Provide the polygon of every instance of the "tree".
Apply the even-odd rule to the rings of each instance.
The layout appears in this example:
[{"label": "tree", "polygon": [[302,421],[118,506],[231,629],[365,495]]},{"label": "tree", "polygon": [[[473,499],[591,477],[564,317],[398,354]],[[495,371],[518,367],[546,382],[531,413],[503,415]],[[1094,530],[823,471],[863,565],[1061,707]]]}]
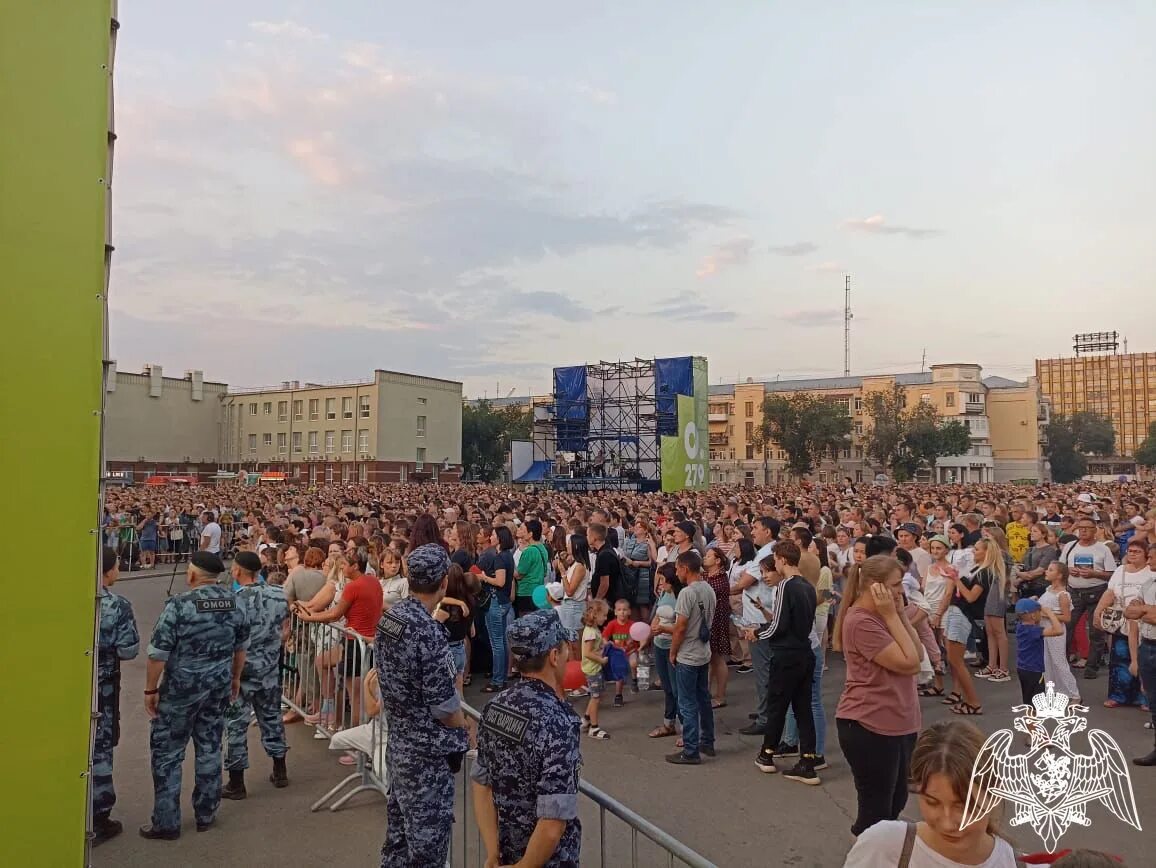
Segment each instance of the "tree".
[{"label": "tree", "polygon": [[1152,422],[1149,426],[1148,431],[1148,435],[1135,451],[1134,456],[1138,464],[1150,468],[1156,467],[1156,422]]},{"label": "tree", "polygon": [[463,405],[462,428],[462,461],[465,472],[473,479],[489,482],[498,477],[504,468],[511,440],[529,438],[532,425],[532,416],[523,407],[511,406],[495,409],[489,401],[483,399],[475,404]]},{"label": "tree", "polygon": [[897,481],[905,481],[914,477],[921,469],[933,467],[940,456],[965,454],[971,446],[971,435],[968,427],[958,420],[942,420],[933,404],[921,402],[909,410],[906,406],[906,393],[902,386],[894,385],[891,391],[871,394],[866,403],[867,412],[873,423],[868,433],[867,454],[878,463],[889,469]]},{"label": "tree", "polygon": [[1115,431],[1110,421],[1093,413],[1081,411],[1069,417],[1062,415],[1053,416],[1045,430],[1047,442],[1045,453],[1051,466],[1052,477],[1058,483],[1068,483],[1081,478],[1087,471],[1086,454],[1110,455],[1115,450]]},{"label": "tree", "polygon": [[851,419],[844,409],[839,405],[804,392],[798,392],[788,395],[773,395],[765,398],[762,409],[763,421],[759,431],[765,443],[774,440],[788,455],[788,469],[793,475],[800,476],[811,472],[826,454],[834,452],[846,443],[851,431]]}]

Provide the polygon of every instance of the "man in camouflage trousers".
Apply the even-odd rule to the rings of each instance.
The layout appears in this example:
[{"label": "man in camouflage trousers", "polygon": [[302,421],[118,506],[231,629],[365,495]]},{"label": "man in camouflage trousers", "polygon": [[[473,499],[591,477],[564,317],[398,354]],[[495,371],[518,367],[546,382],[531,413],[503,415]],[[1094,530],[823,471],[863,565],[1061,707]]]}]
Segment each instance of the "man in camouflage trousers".
[{"label": "man in camouflage trousers", "polygon": [[121,661],[134,659],[139,653],[140,639],[132,607],[126,599],[109,591],[119,577],[119,557],[115,548],[105,547],[102,553],[102,585],[99,595],[98,678],[98,712],[92,764],[92,818],[93,846],[98,845],[119,834],[123,828],[121,822],[109,818],[117,798],[113,782],[113,751],[119,741]]},{"label": "man in camouflage trousers", "polygon": [[220,557],[201,550],[191,555],[186,577],[191,590],[167,599],[149,642],[144,706],[151,720],[150,747],[154,794],[152,824],[140,827],[140,835],[148,839],[175,840],[180,836],[181,765],[191,737],[195,753],[195,782],[192,801],[198,831],[205,831],[214,823],[221,796],[221,752],[225,708],[239,693],[250,628],[231,588],[216,583],[217,576],[225,570]]},{"label": "man in camouflage trousers", "polygon": [[247,617],[250,631],[249,644],[238,697],[226,710],[226,743],[225,766],[230,779],[221,792],[223,798],[239,800],[247,797],[244,774],[249,765],[247,737],[250,707],[255,714],[264,750],[272,758],[274,767],[270,780],[278,789],[289,785],[285,757],[287,750],[281,707],[282,687],[279,661],[281,648],[288,627],[288,607],[282,587],[255,582],[261,567],[260,558],[253,552],[243,551],[237,553],[232,569],[233,587],[238,605]]}]

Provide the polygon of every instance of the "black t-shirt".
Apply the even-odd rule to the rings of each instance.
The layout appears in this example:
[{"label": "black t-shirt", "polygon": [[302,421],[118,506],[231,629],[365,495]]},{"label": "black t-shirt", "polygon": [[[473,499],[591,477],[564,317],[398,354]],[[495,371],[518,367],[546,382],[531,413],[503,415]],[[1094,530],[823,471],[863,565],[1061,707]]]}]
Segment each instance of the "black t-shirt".
[{"label": "black t-shirt", "polygon": [[591,584],[591,594],[595,594],[601,586],[603,576],[609,576],[609,581],[606,599],[611,605],[619,599],[624,597],[621,564],[615,550],[607,543],[597,553],[595,560],[593,578]]},{"label": "black t-shirt", "polygon": [[457,549],[451,554],[450,558],[451,562],[459,565],[464,572],[468,572],[475,562],[469,555],[465,549]]},{"label": "black t-shirt", "polygon": [[969,590],[973,588],[978,584],[982,584],[984,590],[975,601],[969,603],[956,591],[953,595],[952,604],[956,606],[970,619],[974,621],[984,619],[985,600],[990,588],[990,575],[985,569],[978,569],[970,576],[961,577],[962,584]]}]

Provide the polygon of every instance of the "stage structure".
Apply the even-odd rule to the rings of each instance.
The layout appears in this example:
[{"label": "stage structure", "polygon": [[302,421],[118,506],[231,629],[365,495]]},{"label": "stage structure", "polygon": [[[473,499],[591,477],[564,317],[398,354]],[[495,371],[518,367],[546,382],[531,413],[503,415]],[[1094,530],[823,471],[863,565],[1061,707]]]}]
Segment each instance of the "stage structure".
[{"label": "stage structure", "polygon": [[704,357],[688,357],[610,362],[559,368],[553,370],[553,404],[534,408],[533,453],[529,468],[514,477],[515,482],[525,484],[539,483],[563,490],[606,490],[674,491],[706,488],[708,478],[707,363]]}]

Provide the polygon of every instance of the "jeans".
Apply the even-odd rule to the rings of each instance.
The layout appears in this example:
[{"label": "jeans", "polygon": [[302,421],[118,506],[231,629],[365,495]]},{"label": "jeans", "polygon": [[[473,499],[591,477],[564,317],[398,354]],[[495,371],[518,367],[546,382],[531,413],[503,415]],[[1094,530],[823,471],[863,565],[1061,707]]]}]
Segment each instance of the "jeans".
[{"label": "jeans", "polygon": [[767,706],[768,688],[772,663],[772,654],[768,640],[756,640],[749,645],[754,670],[756,691],[756,718],[754,725],[763,729],[767,723]]},{"label": "jeans", "polygon": [[654,653],[656,672],[661,682],[665,697],[664,722],[668,726],[674,724],[678,716],[677,689],[675,667],[670,660],[669,653],[670,649],[654,645]]},{"label": "jeans", "polygon": [[[1089,651],[1086,663],[1086,671],[1097,672],[1104,659],[1106,650],[1106,634],[1092,623],[1094,610],[1107,587],[1106,583],[1098,588],[1082,589],[1069,587],[1071,598],[1071,623],[1073,629],[1082,615],[1087,614],[1086,622],[1089,638]],[[1070,628],[1067,633],[1067,648],[1069,656],[1073,653],[1075,630]]]},{"label": "jeans", "polygon": [[676,663],[675,669],[679,715],[683,724],[683,755],[698,758],[700,747],[714,748],[715,739],[713,712],[708,684],[709,663],[698,666]]},{"label": "jeans", "polygon": [[1156,690],[1156,640],[1141,639],[1138,651],[1138,667],[1141,680],[1146,694],[1149,700],[1149,710],[1153,726],[1156,728]]},{"label": "jeans", "polygon": [[[822,679],[822,662],[817,658],[815,663],[811,689],[811,706],[815,730],[816,755],[825,756],[826,721],[822,701],[821,685]],[[782,741],[789,745],[796,745],[800,742],[796,718],[793,709],[789,709],[787,714]]]},{"label": "jeans", "polygon": [[815,754],[816,740],[815,724],[811,708],[813,671],[816,665],[816,657],[809,647],[804,650],[775,649],[767,699],[767,724],[764,731],[763,752],[774,752],[782,738],[788,707],[794,708],[797,719],[800,753],[805,756]]},{"label": "jeans", "polygon": [[507,601],[494,597],[485,613],[485,621],[490,640],[492,655],[492,683],[500,686],[506,684],[508,673],[508,661],[506,632],[511,620],[511,604]]},{"label": "jeans", "polygon": [[897,819],[907,803],[910,759],[918,733],[895,736],[880,735],[871,731],[855,720],[837,718],[837,728],[841,749],[852,773],[857,794],[858,812],[850,832],[856,836],[880,821]]}]

